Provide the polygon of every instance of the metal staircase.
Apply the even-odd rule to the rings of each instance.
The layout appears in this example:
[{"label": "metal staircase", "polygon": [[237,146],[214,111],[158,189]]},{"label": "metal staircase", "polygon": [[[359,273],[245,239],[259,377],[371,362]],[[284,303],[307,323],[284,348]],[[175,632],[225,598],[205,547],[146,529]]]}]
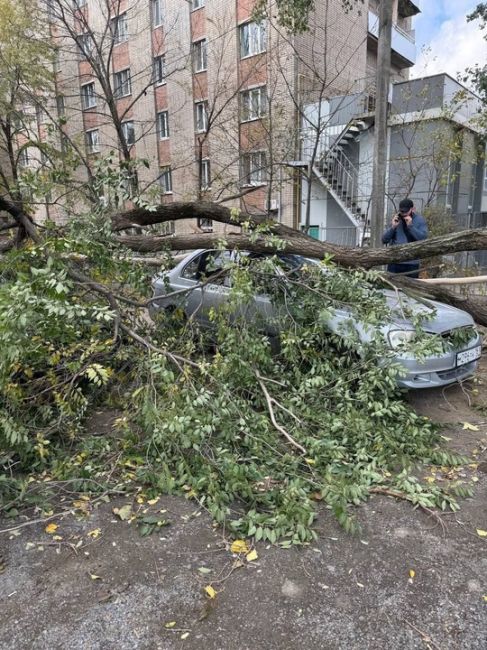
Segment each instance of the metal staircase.
[{"label": "metal staircase", "polygon": [[313,171],[346,214],[351,222],[355,227],[365,229],[366,215],[360,200],[366,196],[366,192],[361,190],[359,183],[359,172],[346,153],[352,143],[358,140],[361,133],[367,129],[368,125],[363,120],[351,120],[339,134],[317,162]]}]

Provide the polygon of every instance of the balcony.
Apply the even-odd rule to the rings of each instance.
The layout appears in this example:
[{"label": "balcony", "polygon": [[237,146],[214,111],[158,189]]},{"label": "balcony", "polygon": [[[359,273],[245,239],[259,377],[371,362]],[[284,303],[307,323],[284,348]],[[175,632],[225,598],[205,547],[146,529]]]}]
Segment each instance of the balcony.
[{"label": "balcony", "polygon": [[[416,61],[416,54],[415,35],[414,31],[406,32],[394,23],[392,33],[392,62],[402,68],[410,67],[414,65]],[[379,18],[373,11],[368,11],[368,35],[372,37],[374,46],[376,47],[379,30]]]}]

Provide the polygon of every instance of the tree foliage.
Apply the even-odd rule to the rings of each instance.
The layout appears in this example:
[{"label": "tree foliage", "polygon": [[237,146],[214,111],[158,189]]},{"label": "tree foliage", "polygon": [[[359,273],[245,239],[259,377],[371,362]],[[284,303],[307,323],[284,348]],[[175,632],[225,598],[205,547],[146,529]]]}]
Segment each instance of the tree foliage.
[{"label": "tree foliage", "polygon": [[[236,264],[228,268],[233,289],[228,304],[220,311],[211,312],[212,329],[210,337],[179,309],[150,322],[147,317],[151,273],[142,265],[129,259],[125,248],[113,242],[103,206],[59,232],[46,233],[39,243],[8,252],[0,261],[0,460],[6,469],[12,465],[25,472],[48,470],[53,480],[77,479],[84,490],[93,481],[100,487],[123,479],[120,464],[134,466],[134,478],[153,492],[184,492],[234,533],[291,545],[312,540],[320,504],[330,507],[346,530],[356,530],[352,509],[376,490],[390,490],[417,505],[456,508],[455,494],[417,481],[412,472],[417,463],[454,463],[460,460],[444,449],[431,421],[413,414],[396,387],[397,368],[378,325],[392,318],[376,272],[341,269],[328,259],[321,268],[307,265],[281,282],[269,269],[277,260]],[[115,406],[123,412],[122,435],[118,442],[107,440],[97,446],[83,436],[86,418],[94,408]],[[269,323],[247,317],[256,291],[269,294],[278,315],[279,347],[264,334]],[[329,326],[335,309],[346,308],[351,315],[339,336]],[[419,356],[444,344],[442,339],[419,337],[412,345]],[[353,325],[357,319],[372,329],[370,343],[360,341]],[[10,480],[3,488],[8,502],[27,485]],[[254,233],[279,248],[278,239],[263,226]],[[104,172],[100,181],[117,183],[116,176]],[[416,319],[419,334],[423,317]]]}]

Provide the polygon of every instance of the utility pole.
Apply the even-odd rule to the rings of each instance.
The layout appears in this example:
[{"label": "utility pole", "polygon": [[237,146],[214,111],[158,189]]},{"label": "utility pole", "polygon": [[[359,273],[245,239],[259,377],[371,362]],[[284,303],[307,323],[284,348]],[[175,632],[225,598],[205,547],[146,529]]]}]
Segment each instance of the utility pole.
[{"label": "utility pole", "polygon": [[375,131],[375,137],[373,163],[373,175],[371,205],[371,222],[370,245],[376,249],[381,246],[381,238],[384,227],[384,212],[386,183],[387,157],[387,135],[388,101],[390,78],[391,56],[392,22],[394,0],[381,0],[379,10],[378,56],[377,61],[376,86]]}]

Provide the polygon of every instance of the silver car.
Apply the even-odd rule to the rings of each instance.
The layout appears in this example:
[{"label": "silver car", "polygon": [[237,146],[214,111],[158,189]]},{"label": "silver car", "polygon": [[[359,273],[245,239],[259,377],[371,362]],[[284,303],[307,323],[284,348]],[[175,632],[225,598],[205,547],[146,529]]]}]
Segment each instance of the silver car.
[{"label": "silver car", "polygon": [[[393,320],[378,328],[388,342],[394,360],[402,366],[403,372],[397,381],[398,385],[405,388],[440,387],[472,377],[481,355],[481,342],[472,317],[462,310],[434,301],[417,301],[399,292],[384,290],[386,301],[394,316]],[[210,311],[219,307],[228,299],[231,290],[229,274],[224,271],[241,253],[229,251],[197,250],[188,255],[171,270],[157,277],[153,282],[154,300],[151,304],[151,312],[153,316],[161,309],[169,311],[179,307],[183,309],[187,317],[193,317],[202,326],[211,328]],[[420,360],[401,350],[402,345],[415,336],[415,329],[404,313],[422,311],[433,308],[434,317],[423,325],[423,333],[438,335],[446,340],[454,334],[463,331],[467,335],[462,337],[463,343],[457,347],[447,346],[447,351]],[[250,309],[246,305],[246,317],[250,320],[258,317],[267,323],[266,334],[273,336],[278,335],[276,312],[269,296],[264,293],[255,296]],[[343,308],[334,308],[328,327],[340,335],[343,324],[350,322],[351,313]],[[288,269],[303,267],[304,263],[319,264],[314,260],[308,260],[298,255],[278,255]],[[364,343],[372,338],[370,329],[355,321],[353,326]],[[276,273],[282,273],[276,265]]]}]

